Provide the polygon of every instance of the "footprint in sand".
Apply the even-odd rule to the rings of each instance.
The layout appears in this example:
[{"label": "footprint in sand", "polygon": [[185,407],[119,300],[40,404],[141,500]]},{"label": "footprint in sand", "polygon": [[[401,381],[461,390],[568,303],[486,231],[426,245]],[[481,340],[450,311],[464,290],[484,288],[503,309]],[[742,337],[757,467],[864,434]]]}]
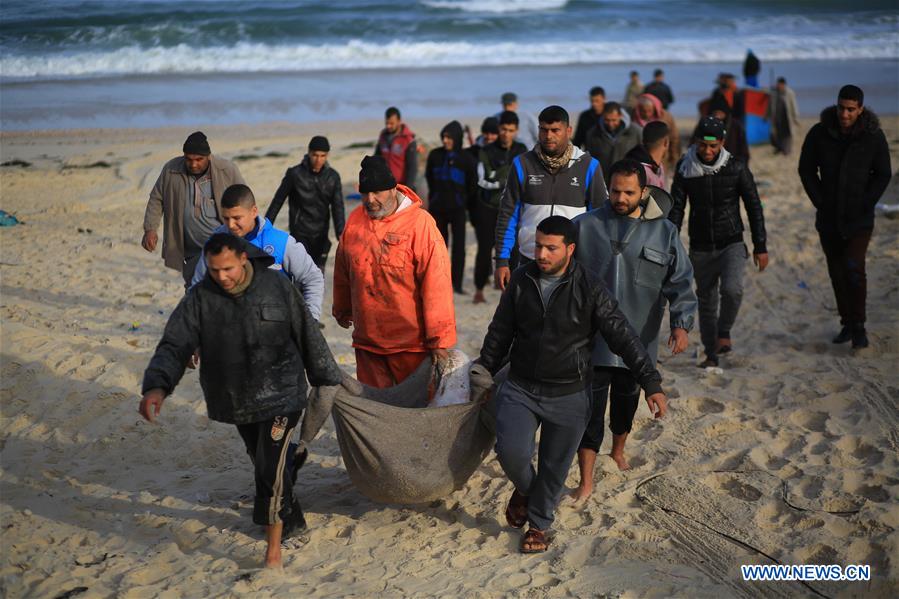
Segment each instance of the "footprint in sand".
[{"label": "footprint in sand", "polygon": [[815,432],[824,432],[826,429],[826,424],[829,418],[829,414],[822,412],[813,412],[797,411],[792,413],[789,419],[793,423],[804,429]]}]

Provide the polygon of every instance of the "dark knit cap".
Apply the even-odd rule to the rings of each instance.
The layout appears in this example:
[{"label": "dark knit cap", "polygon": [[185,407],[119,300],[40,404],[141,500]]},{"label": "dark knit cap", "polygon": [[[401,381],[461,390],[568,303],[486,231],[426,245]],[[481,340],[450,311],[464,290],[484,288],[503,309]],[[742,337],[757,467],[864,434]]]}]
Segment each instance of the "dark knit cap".
[{"label": "dark knit cap", "polygon": [[397,183],[385,160],[379,156],[365,156],[361,163],[361,170],[359,176],[359,189],[360,193],[377,192],[395,188]]},{"label": "dark knit cap", "polygon": [[317,151],[328,152],[330,151],[330,146],[329,142],[327,138],[323,136],[315,136],[311,138],[308,147],[308,151],[313,152]]},{"label": "dark knit cap", "polygon": [[206,137],[204,133],[198,131],[189,135],[183,146],[183,151],[185,154],[206,155],[211,155],[211,150]]},{"label": "dark knit cap", "polygon": [[726,131],[724,122],[711,116],[708,116],[701,119],[695,131],[695,137],[706,141],[719,140],[723,140],[726,135]]},{"label": "dark knit cap", "polygon": [[481,128],[481,133],[499,134],[499,120],[495,117],[486,117],[482,123]]}]

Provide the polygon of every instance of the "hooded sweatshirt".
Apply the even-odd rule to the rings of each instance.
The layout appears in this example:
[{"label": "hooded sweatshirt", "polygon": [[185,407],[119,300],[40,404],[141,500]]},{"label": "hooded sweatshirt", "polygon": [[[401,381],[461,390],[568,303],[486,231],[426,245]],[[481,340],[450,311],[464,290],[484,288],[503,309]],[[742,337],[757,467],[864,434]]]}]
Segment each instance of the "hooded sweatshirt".
[{"label": "hooded sweatshirt", "polygon": [[646,173],[646,181],[648,185],[652,185],[660,188],[664,190],[667,186],[664,166],[655,162],[647,149],[641,144],[634,147],[625,157],[636,160],[643,165]]},{"label": "hooded sweatshirt", "polygon": [[477,163],[471,153],[462,150],[463,138],[463,127],[458,121],[452,121],[441,130],[441,138],[446,135],[453,139],[453,150],[447,151],[442,145],[431,151],[428,157],[425,174],[428,185],[428,210],[432,212],[452,212],[472,207],[477,198],[478,188]]},{"label": "hooded sweatshirt", "polygon": [[374,353],[426,352],[435,349],[447,349],[456,343],[456,333],[450,263],[445,243],[431,215],[422,208],[422,201],[409,187],[398,185],[400,204],[396,212],[381,219],[371,219],[361,204],[351,213],[337,248],[334,270],[333,315],[337,320],[353,320],[353,346]]}]

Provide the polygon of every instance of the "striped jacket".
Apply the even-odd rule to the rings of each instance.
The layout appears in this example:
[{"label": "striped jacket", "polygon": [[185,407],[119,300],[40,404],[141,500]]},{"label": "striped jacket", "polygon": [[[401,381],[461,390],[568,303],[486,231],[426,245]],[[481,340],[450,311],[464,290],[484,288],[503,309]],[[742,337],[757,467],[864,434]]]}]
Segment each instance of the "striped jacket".
[{"label": "striped jacket", "polygon": [[568,165],[555,174],[550,173],[532,150],[518,156],[514,159],[503,194],[497,220],[495,249],[496,267],[508,266],[512,250],[517,241],[519,252],[527,258],[533,259],[536,227],[544,218],[556,214],[572,218],[602,204],[609,198],[599,162],[581,149],[575,147]]}]

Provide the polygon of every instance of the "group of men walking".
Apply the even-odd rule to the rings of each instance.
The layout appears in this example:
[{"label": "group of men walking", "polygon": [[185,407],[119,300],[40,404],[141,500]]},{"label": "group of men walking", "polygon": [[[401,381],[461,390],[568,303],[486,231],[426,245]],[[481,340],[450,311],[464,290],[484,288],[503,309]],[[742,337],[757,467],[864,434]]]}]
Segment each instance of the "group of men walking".
[{"label": "group of men walking", "polygon": [[[484,143],[463,149],[462,127],[454,120],[441,131],[441,144],[427,159],[428,210],[414,189],[416,138],[391,107],[374,156],[364,158],[358,178],[361,203],[344,223],[339,176],[327,164],[328,140],[315,136],[302,163],[288,170],[264,218],[235,166],[211,154],[205,135],[193,133],[183,145],[184,155],[167,163],[150,195],[142,245],[153,252],[160,216],[165,218],[163,254],[167,266],[181,271],[188,291],[172,315],[144,377],[141,413],[152,421],[191,363],[200,357],[200,378],[211,419],[236,425],[254,465],[256,485],[253,521],[266,527],[266,565],[279,566],[281,537],[306,525],[292,489],[298,465],[288,446],[305,405],[307,384],[318,387],[347,384],[318,327],[330,221],[339,239],[334,266],[332,315],[341,327],[351,328],[359,382],[378,387],[396,386],[428,359],[440,363],[457,340],[453,293],[461,290],[461,271],[447,252],[448,235],[463,237],[466,213],[472,216],[479,241],[475,300],[482,303],[491,265],[479,247],[493,241],[495,285],[503,291],[477,360],[494,376],[508,363],[508,376],[496,391],[497,458],[514,486],[505,514],[509,526],[527,528],[519,548],[524,553],[544,552],[552,542],[550,530],[569,468],[576,455],[581,472],[575,500],[590,496],[607,405],[611,415],[612,457],[621,469],[629,468],[624,451],[642,389],[651,412],[660,419],[668,409],[656,363],[661,322],[667,305],[670,327],[666,343],[673,355],[685,351],[697,306],[706,366],[717,366],[721,355],[734,350],[731,336],[740,305],[747,250],[740,203],[749,217],[753,262],[761,272],[768,264],[763,208],[747,162],[726,150],[727,123],[710,115],[699,122],[688,150],[676,163],[669,194],[665,166],[671,156],[670,127],[662,118],[645,121],[636,144],[626,150],[601,145],[597,157],[574,144],[569,116],[561,106],[549,106],[537,118],[537,140],[530,149],[515,140],[522,122],[515,110],[504,110],[482,128]],[[891,177],[886,139],[856,86],[846,86],[805,138],[799,174],[813,204],[843,327],[835,341],[866,347],[864,254],[873,228],[873,207]],[[621,137],[628,129],[621,106],[601,99],[600,119],[583,138]],[[289,200],[290,234],[272,226],[285,199]],[[688,252],[679,233],[689,204]],[[542,430],[536,468],[532,466],[537,428]]]}]

